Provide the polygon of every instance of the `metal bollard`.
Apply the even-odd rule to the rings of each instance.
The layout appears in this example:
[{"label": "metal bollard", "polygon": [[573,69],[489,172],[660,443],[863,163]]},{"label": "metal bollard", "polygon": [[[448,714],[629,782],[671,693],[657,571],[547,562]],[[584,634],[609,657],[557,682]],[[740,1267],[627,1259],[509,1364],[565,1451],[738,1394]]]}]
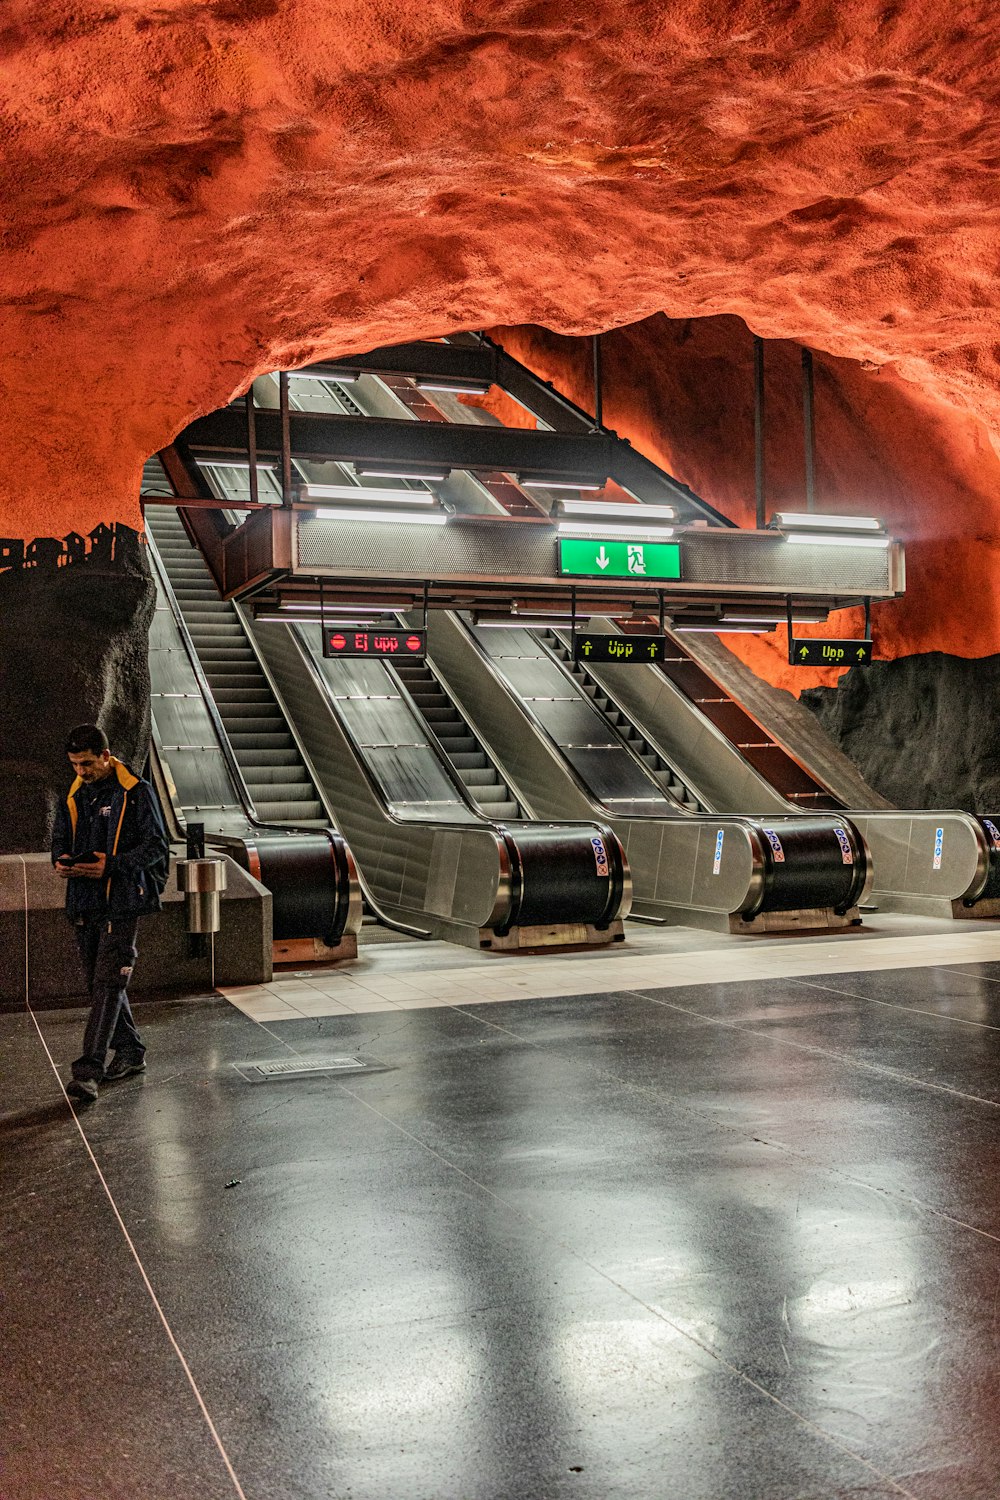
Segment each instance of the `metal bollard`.
[{"label": "metal bollard", "polygon": [[227,887],[227,873],[224,861],[217,858],[196,858],[177,861],[177,888],[186,894],[187,931],[192,934],[201,935],[218,932],[221,925],[221,894]]}]

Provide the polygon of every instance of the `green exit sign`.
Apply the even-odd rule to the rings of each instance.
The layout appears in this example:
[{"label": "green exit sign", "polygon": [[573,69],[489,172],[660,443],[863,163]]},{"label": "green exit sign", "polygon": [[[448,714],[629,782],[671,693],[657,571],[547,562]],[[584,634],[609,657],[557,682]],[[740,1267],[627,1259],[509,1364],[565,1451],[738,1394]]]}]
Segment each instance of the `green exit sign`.
[{"label": "green exit sign", "polygon": [[655,581],[680,579],[681,575],[679,543],[634,542],[612,539],[575,539],[560,537],[559,542],[559,573],[564,576],[646,580]]},{"label": "green exit sign", "polygon": [[803,666],[837,667],[842,666],[869,666],[872,660],[872,641],[863,639],[832,639],[810,638],[806,639],[794,639],[790,642],[789,659],[791,664]]}]

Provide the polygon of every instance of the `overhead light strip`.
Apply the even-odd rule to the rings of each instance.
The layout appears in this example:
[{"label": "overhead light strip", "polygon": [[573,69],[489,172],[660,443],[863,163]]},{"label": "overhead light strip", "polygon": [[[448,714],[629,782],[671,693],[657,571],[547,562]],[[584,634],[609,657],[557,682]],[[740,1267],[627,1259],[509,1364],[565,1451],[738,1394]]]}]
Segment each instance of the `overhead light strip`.
[{"label": "overhead light strip", "polygon": [[811,512],[802,513],[786,512],[778,512],[773,515],[770,524],[783,530],[822,530],[874,532],[884,531],[884,525],[879,519],[872,517],[848,515],[836,515]]},{"label": "overhead light strip", "polygon": [[305,501],[335,499],[365,504],[370,503],[410,506],[433,506],[437,499],[430,491],[405,490],[397,488],[340,484],[316,484],[310,483],[300,487],[300,494]]},{"label": "overhead light strip", "polygon": [[400,523],[442,526],[446,524],[448,517],[442,513],[421,514],[408,512],[346,507],[334,508],[318,508],[315,512],[316,520],[361,521],[383,523]]},{"label": "overhead light strip", "polygon": [[892,544],[893,539],[886,535],[879,536],[852,534],[836,534],[829,532],[790,531],[785,534],[785,540],[788,544],[823,545],[834,545],[846,547],[862,547],[888,549]]}]

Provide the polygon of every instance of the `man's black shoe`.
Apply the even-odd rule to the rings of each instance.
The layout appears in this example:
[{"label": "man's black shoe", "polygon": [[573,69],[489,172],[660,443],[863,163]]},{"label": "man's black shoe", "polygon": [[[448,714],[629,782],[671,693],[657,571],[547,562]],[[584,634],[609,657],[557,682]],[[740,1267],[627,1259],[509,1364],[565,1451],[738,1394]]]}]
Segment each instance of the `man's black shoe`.
[{"label": "man's black shoe", "polygon": [[145,1071],[146,1065],[144,1059],[130,1060],[115,1056],[105,1070],[104,1077],[104,1082],[116,1081],[131,1075]]},{"label": "man's black shoe", "polygon": [[91,1079],[77,1079],[73,1078],[66,1086],[66,1093],[70,1098],[84,1102],[92,1102],[98,1099],[98,1085]]}]

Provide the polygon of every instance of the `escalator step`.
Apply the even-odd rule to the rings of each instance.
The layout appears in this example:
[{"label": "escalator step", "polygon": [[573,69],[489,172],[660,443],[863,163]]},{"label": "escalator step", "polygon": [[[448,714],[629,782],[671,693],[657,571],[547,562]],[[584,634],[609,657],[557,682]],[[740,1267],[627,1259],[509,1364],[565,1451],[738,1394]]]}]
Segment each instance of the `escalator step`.
[{"label": "escalator step", "polygon": [[282,733],[252,734],[245,734],[237,732],[230,733],[229,737],[238,760],[244,748],[254,752],[265,750],[294,750],[294,742],[290,734],[286,731]]},{"label": "escalator step", "polygon": [[476,742],[470,734],[463,736],[439,736],[439,742],[451,759],[457,754],[474,752],[476,748]]},{"label": "escalator step", "polygon": [[290,804],[298,801],[312,803],[315,799],[313,786],[305,778],[303,782],[269,781],[261,781],[256,773],[246,779],[257,801],[258,791],[261,797],[265,797],[269,803],[280,802]]},{"label": "escalator step", "polygon": [[483,805],[487,805],[507,800],[508,794],[507,788],[500,784],[477,786],[474,794],[477,801]]},{"label": "escalator step", "polygon": [[260,801],[255,800],[258,816],[265,821],[273,820],[280,821],[320,820],[324,822],[322,805],[317,800],[304,800],[300,802]]},{"label": "escalator step", "polygon": [[477,750],[453,752],[449,754],[449,758],[456,769],[461,772],[472,769],[488,768],[488,762],[485,753],[481,749]]},{"label": "escalator step", "polygon": [[485,763],[486,758],[484,753],[483,757],[484,763],[481,767],[474,767],[466,768],[462,773],[462,780],[468,787],[479,787],[497,784],[496,772],[489,764]]},{"label": "escalator step", "polygon": [[249,689],[218,688],[214,690],[214,695],[221,708],[224,704],[227,710],[242,704],[251,705],[269,704],[273,703],[273,695],[268,687]]},{"label": "escalator step", "polygon": [[269,768],[279,769],[291,772],[292,769],[302,764],[297,750],[294,746],[289,749],[242,749],[238,758],[244,771]]}]

